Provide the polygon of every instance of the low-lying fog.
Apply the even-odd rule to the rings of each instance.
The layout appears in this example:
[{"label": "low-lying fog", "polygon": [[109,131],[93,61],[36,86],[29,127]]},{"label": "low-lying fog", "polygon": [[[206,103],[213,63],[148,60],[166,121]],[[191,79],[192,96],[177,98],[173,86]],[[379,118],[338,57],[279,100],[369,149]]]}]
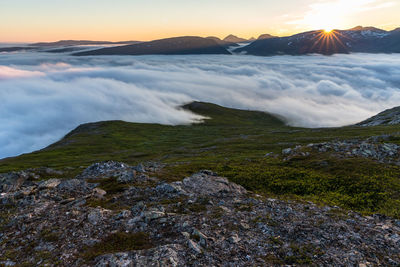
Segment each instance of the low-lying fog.
[{"label": "low-lying fog", "polygon": [[178,124],[195,122],[201,118],[176,107],[193,100],[216,103],[224,106],[272,112],[286,117],[291,125],[309,127],[323,127],[347,125],[361,121],[385,109],[400,105],[400,55],[361,54],[326,56],[287,56],[265,57],[239,56],[205,56],[79,57],[31,52],[0,54],[0,158],[40,149],[58,140],[79,124],[104,120],[117,120],[169,124]]}]

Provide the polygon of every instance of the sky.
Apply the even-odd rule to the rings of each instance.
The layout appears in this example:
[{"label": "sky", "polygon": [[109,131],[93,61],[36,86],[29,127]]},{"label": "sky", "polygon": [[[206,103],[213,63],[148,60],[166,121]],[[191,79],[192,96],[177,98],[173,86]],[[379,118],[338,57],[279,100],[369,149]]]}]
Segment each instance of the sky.
[{"label": "sky", "polygon": [[256,37],[264,33],[268,33],[280,36],[285,36],[308,30],[325,29],[345,29],[360,25],[367,26],[374,26],[389,30],[400,27],[400,0],[200,0],[41,0],[0,0],[0,42],[21,42],[54,41],[64,39],[79,39],[119,41],[126,40],[138,40],[142,41],[187,35],[224,37],[229,34],[234,34],[245,38]]}]

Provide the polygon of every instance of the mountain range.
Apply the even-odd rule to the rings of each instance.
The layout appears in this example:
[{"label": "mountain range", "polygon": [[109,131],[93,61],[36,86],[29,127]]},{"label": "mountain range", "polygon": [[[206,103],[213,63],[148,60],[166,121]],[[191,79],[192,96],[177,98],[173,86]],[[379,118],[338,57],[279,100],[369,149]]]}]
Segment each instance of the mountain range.
[{"label": "mountain range", "polygon": [[245,47],[238,48],[235,52],[245,53],[252,55],[265,56],[285,54],[292,55],[312,54],[312,53],[328,55],[339,53],[352,53],[356,52],[360,53],[400,53],[400,28],[391,31],[387,31],[372,27],[365,27],[359,26],[354,28],[346,30],[334,30],[331,32],[326,32],[323,30],[311,31],[302,33],[287,37],[279,37],[263,39],[258,40]]},{"label": "mountain range", "polygon": [[[343,54],[354,53],[400,53],[400,28],[391,31],[387,31],[372,27],[365,27],[359,26],[346,30],[334,30],[330,32],[319,30],[306,32],[286,37],[278,37],[267,34],[263,34],[256,40],[252,42],[246,39],[238,37],[234,35],[230,35],[222,40],[216,37],[200,38],[202,37],[184,37],[164,39],[125,46],[109,48],[105,48],[98,50],[77,53],[77,55],[106,55],[110,54],[131,55],[162,54],[226,54],[237,53],[261,56],[282,55],[294,55],[317,54],[330,55],[339,53]],[[227,49],[235,46],[240,46],[235,49]]]},{"label": "mountain range", "polygon": [[113,42],[103,41],[73,40],[65,40],[47,43],[36,43],[23,47],[1,47],[0,52],[12,52],[30,50],[36,50],[40,52],[65,53],[74,53],[79,56],[98,55],[149,55],[153,54],[172,55],[203,54],[244,54],[260,56],[320,54],[326,55],[356,53],[400,53],[400,28],[391,31],[387,31],[373,27],[366,27],[358,26],[347,30],[334,30],[330,32],[319,30],[305,32],[285,37],[279,37],[268,34],[263,34],[256,38],[245,39],[231,34],[223,39],[214,36],[206,37],[188,36],[169,38],[146,42],[134,41]]}]

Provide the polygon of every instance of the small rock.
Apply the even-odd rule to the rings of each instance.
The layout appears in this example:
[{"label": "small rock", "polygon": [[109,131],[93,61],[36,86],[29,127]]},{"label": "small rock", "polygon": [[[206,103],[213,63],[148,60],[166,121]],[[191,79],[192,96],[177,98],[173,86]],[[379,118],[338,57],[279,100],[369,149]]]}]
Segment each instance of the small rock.
[{"label": "small rock", "polygon": [[239,238],[237,234],[233,234],[228,240],[229,242],[234,244],[238,243],[241,239]]},{"label": "small rock", "polygon": [[169,183],[164,183],[162,184],[157,186],[155,189],[158,193],[163,194],[172,194],[176,193],[178,194],[183,192],[183,191],[180,185],[176,183],[168,184]]},{"label": "small rock", "polygon": [[292,153],[292,149],[290,148],[285,148],[287,149],[283,149],[282,152],[283,155],[288,155]]},{"label": "small rock", "polygon": [[51,189],[57,187],[61,182],[61,180],[57,179],[51,179],[44,181],[39,184],[38,188],[41,189]]},{"label": "small rock", "polygon": [[93,211],[89,213],[87,217],[89,222],[94,225],[96,225],[100,223],[102,219],[102,213],[98,210],[93,210]]},{"label": "small rock", "polygon": [[131,210],[133,214],[138,214],[145,210],[146,206],[144,202],[142,201],[139,202],[132,207]]},{"label": "small rock", "polygon": [[142,173],[146,172],[146,171],[142,163],[140,163],[136,166],[136,170],[139,172],[143,172]]},{"label": "small rock", "polygon": [[181,233],[186,239],[190,239],[190,234],[187,232],[181,232]]},{"label": "small rock", "polygon": [[190,238],[187,243],[189,248],[194,252],[197,254],[201,253],[202,252],[200,246],[192,240]]},{"label": "small rock", "polygon": [[103,199],[104,197],[107,193],[106,191],[100,188],[94,188],[92,192],[94,197],[99,199]]},{"label": "small rock", "polygon": [[131,211],[125,210],[122,211],[115,217],[117,220],[129,218],[132,214]]},{"label": "small rock", "polygon": [[70,192],[77,192],[86,191],[88,190],[88,186],[87,182],[82,180],[76,179],[69,179],[71,180],[67,180],[61,181],[61,182],[57,187],[58,190]]},{"label": "small rock", "polygon": [[208,246],[207,245],[207,239],[209,238],[197,229],[194,229],[192,234],[194,235],[192,236],[196,236],[199,240],[199,244],[204,247]]},{"label": "small rock", "polygon": [[148,222],[165,216],[165,213],[160,211],[147,211],[143,213],[143,216],[146,222]]},{"label": "small rock", "polygon": [[118,177],[117,178],[117,182],[120,183],[130,183],[134,181],[136,176],[136,171],[132,170],[126,170],[121,172],[114,176]]}]

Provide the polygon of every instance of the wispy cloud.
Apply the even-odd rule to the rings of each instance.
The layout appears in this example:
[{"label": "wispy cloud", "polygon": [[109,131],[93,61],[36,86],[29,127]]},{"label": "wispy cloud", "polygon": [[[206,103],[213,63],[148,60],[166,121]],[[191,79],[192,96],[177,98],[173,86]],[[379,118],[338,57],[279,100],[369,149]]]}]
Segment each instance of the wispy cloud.
[{"label": "wispy cloud", "polygon": [[0,55],[0,109],[0,157],[10,156],[44,147],[57,140],[81,123],[105,120],[120,120],[169,124],[189,123],[198,121],[201,117],[182,110],[176,107],[193,100],[211,102],[230,107],[268,111],[285,116],[292,125],[312,127],[327,126],[339,126],[358,122],[383,110],[398,105],[400,101],[400,55],[339,55],[330,57],[316,56],[293,57],[289,56],[270,57],[230,56],[189,56],[101,57],[87,58],[29,53]]}]

